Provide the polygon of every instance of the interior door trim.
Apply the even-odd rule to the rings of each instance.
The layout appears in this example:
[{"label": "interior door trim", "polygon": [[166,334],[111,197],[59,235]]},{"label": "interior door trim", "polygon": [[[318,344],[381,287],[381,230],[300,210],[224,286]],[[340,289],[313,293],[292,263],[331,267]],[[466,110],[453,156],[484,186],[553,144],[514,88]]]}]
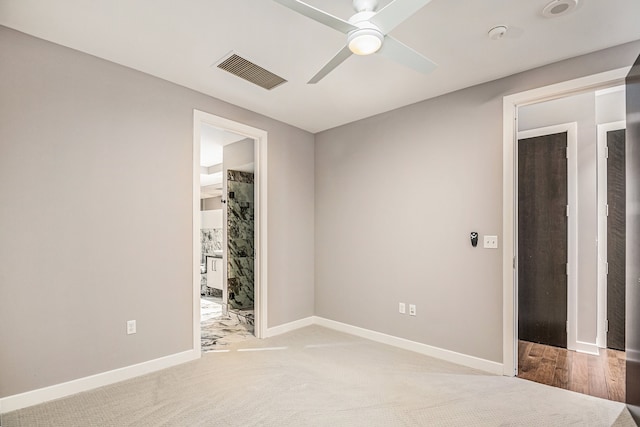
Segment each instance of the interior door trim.
[{"label": "interior door trim", "polygon": [[254,160],[255,164],[254,183],[255,228],[254,233],[255,244],[254,283],[254,304],[255,318],[254,333],[257,338],[265,338],[267,331],[268,288],[267,215],[267,175],[267,161],[268,135],[267,131],[209,113],[193,109],[193,176],[192,215],[193,285],[193,349],[200,353],[201,346],[200,339],[200,269],[199,264],[200,242],[200,211],[199,207],[200,193],[200,129],[204,123],[254,140]]}]

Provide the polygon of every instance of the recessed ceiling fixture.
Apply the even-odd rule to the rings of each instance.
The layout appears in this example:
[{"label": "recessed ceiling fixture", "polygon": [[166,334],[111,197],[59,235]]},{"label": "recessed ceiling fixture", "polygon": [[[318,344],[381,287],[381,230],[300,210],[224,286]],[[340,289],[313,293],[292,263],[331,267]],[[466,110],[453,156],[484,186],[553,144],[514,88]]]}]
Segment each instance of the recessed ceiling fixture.
[{"label": "recessed ceiling fixture", "polygon": [[553,0],[544,7],[542,11],[543,16],[550,18],[568,14],[576,8],[579,0]]},{"label": "recessed ceiling fixture", "polygon": [[507,32],[508,28],[507,26],[503,25],[499,25],[492,28],[488,31],[488,37],[492,40],[497,40],[503,38]]}]

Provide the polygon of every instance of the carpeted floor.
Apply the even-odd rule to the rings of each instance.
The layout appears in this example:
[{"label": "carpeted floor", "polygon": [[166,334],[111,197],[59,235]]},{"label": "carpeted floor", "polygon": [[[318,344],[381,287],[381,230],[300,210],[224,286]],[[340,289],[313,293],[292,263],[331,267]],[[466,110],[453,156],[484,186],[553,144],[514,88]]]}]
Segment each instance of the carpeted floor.
[{"label": "carpeted floor", "polygon": [[128,381],[3,415],[3,427],[78,426],[406,426],[602,426],[630,427],[634,425],[623,404],[580,394],[518,379],[492,375],[316,326],[312,326],[266,340],[250,340],[229,345],[229,352],[206,353],[198,360]]}]

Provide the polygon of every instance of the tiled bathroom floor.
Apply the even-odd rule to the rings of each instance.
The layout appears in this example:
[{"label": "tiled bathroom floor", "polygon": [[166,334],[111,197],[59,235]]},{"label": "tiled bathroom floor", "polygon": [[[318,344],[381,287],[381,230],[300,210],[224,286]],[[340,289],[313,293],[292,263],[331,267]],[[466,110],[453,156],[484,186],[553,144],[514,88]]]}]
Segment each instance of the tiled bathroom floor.
[{"label": "tiled bathroom floor", "polygon": [[209,299],[201,298],[201,342],[202,352],[209,352],[223,349],[233,343],[254,338],[253,332],[254,328],[253,323],[253,312],[242,312],[238,314],[231,312],[225,316],[222,315],[222,305]]},{"label": "tiled bathroom floor", "polygon": [[222,304],[218,303],[214,301],[210,298],[201,298],[201,323],[211,319],[217,318],[222,316]]}]

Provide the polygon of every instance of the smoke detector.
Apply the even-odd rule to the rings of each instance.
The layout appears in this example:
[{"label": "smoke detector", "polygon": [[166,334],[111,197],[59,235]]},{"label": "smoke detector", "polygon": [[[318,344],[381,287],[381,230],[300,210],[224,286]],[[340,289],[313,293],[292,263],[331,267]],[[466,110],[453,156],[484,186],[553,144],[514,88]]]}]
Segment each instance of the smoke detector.
[{"label": "smoke detector", "polygon": [[553,0],[544,7],[541,14],[545,17],[550,18],[556,17],[567,14],[574,10],[577,6],[579,0]]},{"label": "smoke detector", "polygon": [[499,25],[492,28],[488,31],[488,37],[492,40],[497,40],[503,38],[507,32],[508,28],[507,26],[503,25]]}]

